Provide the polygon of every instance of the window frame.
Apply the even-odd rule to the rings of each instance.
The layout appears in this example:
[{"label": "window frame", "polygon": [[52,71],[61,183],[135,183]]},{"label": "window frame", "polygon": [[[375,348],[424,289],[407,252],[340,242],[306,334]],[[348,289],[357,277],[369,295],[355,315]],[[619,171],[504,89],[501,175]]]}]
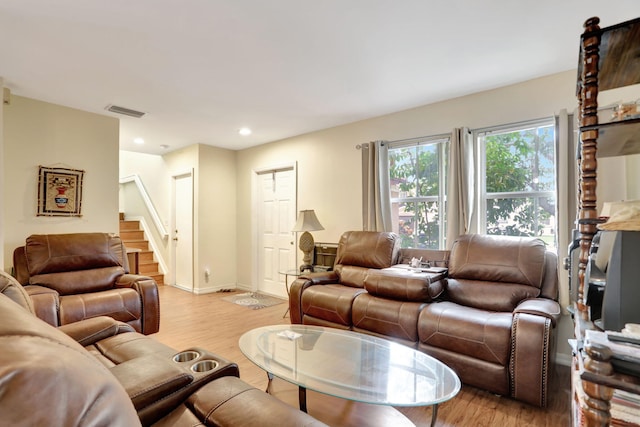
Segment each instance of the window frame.
[{"label": "window frame", "polygon": [[[477,154],[477,162],[478,168],[476,176],[477,182],[477,206],[478,210],[477,223],[479,233],[487,234],[487,200],[492,199],[515,198],[531,198],[552,197],[555,201],[554,225],[556,246],[558,242],[559,223],[558,216],[558,136],[555,117],[552,116],[538,119],[472,130],[472,136]],[[554,134],[554,174],[555,185],[553,190],[523,191],[487,193],[486,186],[486,143],[480,139],[495,134],[499,134],[522,131],[533,128],[548,127],[552,127]]]},{"label": "window frame", "polygon": [[[444,249],[446,241],[446,208],[447,204],[446,195],[446,190],[448,179],[447,172],[449,149],[452,135],[448,133],[387,142],[388,153],[387,163],[391,157],[391,150],[399,148],[417,147],[437,144],[438,164],[438,196],[425,196],[395,197],[389,196],[389,202],[391,208],[394,203],[427,203],[434,202],[438,203],[438,249]],[[414,236],[412,248],[418,248],[417,232]],[[389,178],[391,181],[391,171],[389,168]],[[394,224],[394,227],[399,224]]]}]

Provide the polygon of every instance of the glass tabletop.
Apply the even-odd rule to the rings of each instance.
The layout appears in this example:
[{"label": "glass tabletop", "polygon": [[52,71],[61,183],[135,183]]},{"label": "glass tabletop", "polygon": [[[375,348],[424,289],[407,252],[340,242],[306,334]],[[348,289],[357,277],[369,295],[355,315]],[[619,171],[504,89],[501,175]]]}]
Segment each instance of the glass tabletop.
[{"label": "glass tabletop", "polygon": [[354,401],[395,406],[420,406],[433,405],[450,399],[458,393],[461,386],[459,378],[449,367],[434,358],[407,346],[365,334],[324,327],[299,325],[272,325],[251,330],[242,335],[239,341],[240,349],[247,358],[270,374],[307,389]]}]

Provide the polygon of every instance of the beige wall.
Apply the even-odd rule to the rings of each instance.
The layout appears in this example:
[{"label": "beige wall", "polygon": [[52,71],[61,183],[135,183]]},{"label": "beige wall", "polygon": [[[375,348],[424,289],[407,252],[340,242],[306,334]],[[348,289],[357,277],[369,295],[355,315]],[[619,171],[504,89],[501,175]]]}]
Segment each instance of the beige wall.
[{"label": "beige wall", "polygon": [[[236,286],[237,265],[236,254],[236,152],[229,150],[198,144],[160,156],[126,152],[120,152],[121,165],[120,176],[139,175],[162,219],[169,229],[172,220],[172,204],[171,197],[173,176],[192,172],[194,189],[194,293],[203,293]],[[173,263],[170,245],[172,235],[170,229],[170,237],[159,243],[167,265],[171,270]],[[132,205],[133,210],[140,210],[140,205]],[[134,199],[126,196],[127,204]],[[209,271],[209,278],[205,277],[205,271]],[[167,284],[172,281],[169,276]]]},{"label": "beige wall", "polygon": [[[361,213],[361,173],[360,152],[354,146],[373,140],[396,140],[451,132],[452,128],[464,126],[479,128],[553,116],[563,109],[573,112],[577,105],[574,91],[575,85],[575,71],[568,71],[538,79],[367,120],[240,151],[238,155],[237,181],[238,185],[238,224],[250,224],[252,219],[252,200],[251,177],[254,170],[285,162],[298,162],[298,209],[315,209],[319,219],[326,230],[312,233],[316,241],[336,242],[343,231],[362,228]],[[251,227],[238,227],[238,257],[245,257],[253,252]],[[238,268],[238,282],[246,287],[251,287],[251,269]]]},{"label": "beige wall", "polygon": [[[5,233],[4,229],[5,219],[4,212],[0,217],[0,270],[5,270],[4,249]],[[4,116],[3,112],[4,108],[4,101],[0,103],[0,165],[3,165],[3,171],[4,169],[4,127],[3,122]],[[0,200],[3,200],[4,190],[4,184],[5,180],[4,173],[0,173]],[[0,76],[0,92],[4,87],[4,79]],[[0,209],[4,210],[4,202],[0,202]]]},{"label": "beige wall", "polygon": [[[3,109],[4,135],[4,156],[2,173],[4,178],[2,201],[4,265],[5,270],[9,271],[12,265],[12,253],[15,247],[22,245],[28,235],[37,233],[102,232],[118,232],[118,163],[119,123],[117,119],[18,96],[12,95],[11,104]],[[84,170],[82,217],[37,217],[37,192],[38,165],[63,167]]]},{"label": "beige wall", "polygon": [[[236,182],[236,152],[229,150],[203,145],[199,145],[199,155],[195,203],[195,210],[197,229],[195,240],[197,251],[194,279],[197,292],[206,292],[223,288],[235,288],[237,281],[237,273],[238,267],[242,268],[244,257],[237,257],[236,244],[236,230],[239,225],[237,221],[236,208],[237,191]],[[209,279],[205,278],[205,269],[210,272]]]}]

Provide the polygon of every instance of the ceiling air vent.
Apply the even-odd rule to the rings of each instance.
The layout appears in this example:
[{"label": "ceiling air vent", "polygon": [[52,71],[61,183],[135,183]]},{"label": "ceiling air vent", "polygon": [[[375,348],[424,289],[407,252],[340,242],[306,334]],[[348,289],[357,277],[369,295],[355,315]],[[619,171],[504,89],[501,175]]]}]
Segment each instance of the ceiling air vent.
[{"label": "ceiling air vent", "polygon": [[106,108],[108,111],[133,117],[139,118],[143,117],[146,113],[130,109],[123,107],[110,104]]}]

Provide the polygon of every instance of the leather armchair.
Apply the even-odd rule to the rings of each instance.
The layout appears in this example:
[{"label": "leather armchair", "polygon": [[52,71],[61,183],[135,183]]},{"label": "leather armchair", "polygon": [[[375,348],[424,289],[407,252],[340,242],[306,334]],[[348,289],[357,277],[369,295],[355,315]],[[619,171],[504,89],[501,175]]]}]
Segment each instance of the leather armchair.
[{"label": "leather armchair", "polygon": [[159,331],[159,301],[157,283],[150,277],[128,274],[129,270],[125,247],[118,235],[103,233],[74,233],[66,234],[32,235],[27,238],[25,246],[14,249],[14,274],[31,297],[36,315],[55,327],[86,319],[106,315],[130,325],[137,331],[147,335]]},{"label": "leather armchair", "polygon": [[[34,316],[32,303],[24,288],[13,278],[0,270],[0,404],[1,424],[15,426],[77,426],[86,425],[128,427],[145,425],[182,427],[203,426],[229,427],[234,426],[301,426],[320,427],[324,425],[312,417],[239,380],[237,366],[199,348],[179,352],[133,330],[131,326],[104,316],[71,323],[55,328]],[[191,360],[175,360],[176,355],[192,351],[199,356]],[[210,370],[193,370],[198,362],[215,362]]]}]

